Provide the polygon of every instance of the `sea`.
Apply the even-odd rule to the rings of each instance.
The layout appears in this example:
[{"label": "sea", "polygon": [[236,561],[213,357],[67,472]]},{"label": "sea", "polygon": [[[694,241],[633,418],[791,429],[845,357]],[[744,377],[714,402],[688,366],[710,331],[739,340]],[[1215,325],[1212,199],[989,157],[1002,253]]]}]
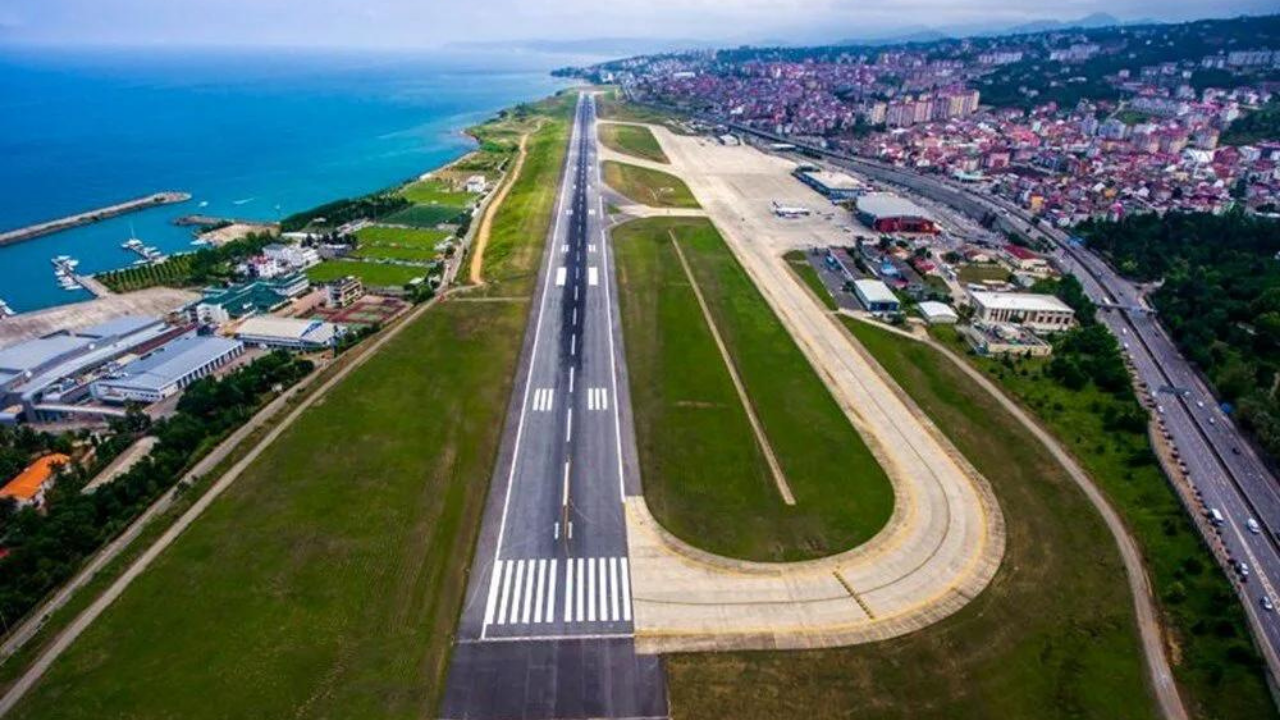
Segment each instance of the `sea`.
[{"label": "sea", "polygon": [[142,211],[0,248],[0,298],[16,311],[25,312],[90,298],[85,290],[66,291],[57,284],[51,259],[64,254],[79,260],[78,272],[93,273],[127,266],[140,258],[120,246],[133,235],[167,253],[194,251],[192,229],[173,225],[174,218],[193,213],[271,221],[335,199],[368,193],[420,175],[467,152],[475,143],[461,131],[518,102],[540,99],[565,86],[548,71],[592,58],[516,52],[321,52],[312,50],[0,49],[0,230],[11,229],[166,190],[191,193],[192,201]]}]

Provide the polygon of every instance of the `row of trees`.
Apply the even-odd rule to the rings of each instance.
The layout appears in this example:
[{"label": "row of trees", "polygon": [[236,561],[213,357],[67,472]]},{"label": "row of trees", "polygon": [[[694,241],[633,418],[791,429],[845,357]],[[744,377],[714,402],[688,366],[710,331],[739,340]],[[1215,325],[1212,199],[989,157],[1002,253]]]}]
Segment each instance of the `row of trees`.
[{"label": "row of trees", "polygon": [[[281,390],[292,385],[312,371],[312,363],[280,352],[268,355],[222,378],[206,377],[189,386],[178,404],[176,414],[153,425],[148,430],[159,439],[151,453],[114,481],[87,495],[81,492],[92,473],[82,469],[64,473],[46,496],[44,510],[9,508],[3,544],[11,553],[0,562],[0,618],[7,627],[27,613],[46,595],[69,578],[89,556],[130,523],[163,492],[174,485],[195,462]],[[57,443],[33,439],[27,430],[12,431],[14,447],[57,449]],[[131,413],[117,429],[134,438],[146,427],[146,418],[139,413]]]},{"label": "row of trees", "polygon": [[338,200],[286,217],[281,223],[281,231],[290,232],[303,230],[313,222],[322,219],[328,225],[339,225],[364,218],[378,218],[409,207],[411,203],[405,197],[393,192],[380,192],[364,196]]},{"label": "row of trees", "polygon": [[1252,431],[1269,454],[1280,457],[1280,403],[1276,390],[1280,354],[1280,224],[1236,211],[1224,215],[1196,214],[1138,215],[1116,222],[1090,222],[1079,229],[1090,245],[1105,256],[1125,275],[1141,281],[1162,281],[1152,298],[1163,323],[1185,356],[1204,372],[1220,396],[1237,406],[1241,425]]},{"label": "row of trees", "polygon": [[162,285],[178,287],[205,285],[226,280],[232,277],[235,264],[260,253],[265,246],[275,241],[275,237],[269,233],[254,233],[222,245],[203,248],[195,252],[172,256],[162,263],[126,268],[101,274],[97,278],[114,291],[124,292]]}]

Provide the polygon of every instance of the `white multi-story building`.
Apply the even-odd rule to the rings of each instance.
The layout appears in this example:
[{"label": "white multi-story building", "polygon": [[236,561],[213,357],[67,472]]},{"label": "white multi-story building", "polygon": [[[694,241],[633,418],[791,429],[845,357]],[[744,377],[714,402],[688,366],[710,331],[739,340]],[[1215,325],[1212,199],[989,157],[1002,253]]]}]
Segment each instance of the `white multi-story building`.
[{"label": "white multi-story building", "polygon": [[1006,323],[1024,326],[1037,332],[1058,332],[1070,328],[1074,319],[1074,310],[1055,296],[1030,293],[979,292],[971,292],[976,319],[988,323]]}]

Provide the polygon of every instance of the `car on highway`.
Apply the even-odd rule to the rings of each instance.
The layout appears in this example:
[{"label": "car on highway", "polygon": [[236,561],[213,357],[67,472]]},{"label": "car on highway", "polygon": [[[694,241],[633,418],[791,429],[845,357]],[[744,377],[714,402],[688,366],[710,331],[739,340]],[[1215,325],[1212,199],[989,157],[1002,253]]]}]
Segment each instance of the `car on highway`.
[{"label": "car on highway", "polygon": [[1246,526],[1250,533],[1255,534],[1260,534],[1260,527],[1258,522],[1253,518],[1251,517],[1246,520]]},{"label": "car on highway", "polygon": [[1220,526],[1224,524],[1225,518],[1219,509],[1215,508],[1210,508],[1207,514],[1212,525],[1216,526]]},{"label": "car on highway", "polygon": [[1264,594],[1260,599],[1260,603],[1262,607],[1265,611],[1270,612],[1274,611],[1274,604],[1270,597]]}]

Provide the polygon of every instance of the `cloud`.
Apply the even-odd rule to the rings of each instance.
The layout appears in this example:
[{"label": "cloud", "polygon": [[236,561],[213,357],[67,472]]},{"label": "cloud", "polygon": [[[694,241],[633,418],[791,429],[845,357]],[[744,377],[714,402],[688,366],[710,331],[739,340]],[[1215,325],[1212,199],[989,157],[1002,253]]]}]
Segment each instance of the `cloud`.
[{"label": "cloud", "polygon": [[651,0],[629,3],[610,3],[597,0],[475,0],[443,4],[437,0],[8,0],[9,8],[0,9],[0,29],[9,40],[72,44],[261,44],[373,47],[429,47],[469,41],[619,37],[682,38],[729,43],[776,39],[803,41],[883,33],[906,27],[1018,23],[1038,19],[1072,19],[1095,12],[1107,12],[1122,18],[1150,17],[1180,19],[1211,14],[1221,16],[1269,11],[1269,0],[1228,0],[1210,5],[1202,0],[1061,0],[1051,5],[1031,5],[1013,0]]}]

